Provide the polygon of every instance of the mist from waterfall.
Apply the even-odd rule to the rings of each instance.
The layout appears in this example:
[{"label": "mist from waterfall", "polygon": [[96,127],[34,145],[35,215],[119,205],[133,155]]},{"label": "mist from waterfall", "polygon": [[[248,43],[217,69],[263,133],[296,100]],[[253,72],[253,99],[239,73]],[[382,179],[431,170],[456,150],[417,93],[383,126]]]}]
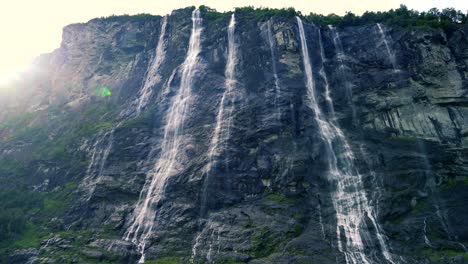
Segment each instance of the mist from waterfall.
[{"label": "mist from waterfall", "polygon": [[146,244],[152,233],[156,218],[156,213],[154,208],[163,197],[167,179],[177,174],[183,165],[180,157],[181,151],[184,146],[183,137],[183,128],[186,116],[191,105],[192,93],[192,84],[197,68],[199,61],[199,54],[201,50],[201,45],[202,21],[199,10],[195,9],[192,13],[192,27],[188,50],[186,58],[181,67],[181,75],[180,86],[176,94],[173,98],[169,109],[166,115],[166,123],[164,127],[164,134],[159,158],[156,162],[152,171],[148,173],[146,182],[141,192],[139,201],[134,211],[133,222],[128,228],[124,236],[125,240],[130,240],[136,245],[141,256],[139,263],[144,263]]},{"label": "mist from waterfall", "polygon": [[[346,263],[371,263],[370,257],[366,254],[364,240],[361,232],[366,232],[366,219],[372,223],[383,256],[387,262],[394,263],[388,250],[386,243],[376,219],[367,199],[361,177],[355,165],[355,159],[354,154],[342,131],[334,121],[336,118],[331,110],[328,119],[319,105],[312,70],[305,32],[302,21],[299,17],[296,17],[300,35],[301,49],[306,80],[307,94],[307,99],[306,103],[310,109],[314,111],[314,118],[318,126],[318,130],[325,145],[328,158],[328,178],[336,189],[332,193],[332,200],[336,213],[337,226],[336,233],[338,248],[345,256]],[[328,106],[332,110],[329,104],[332,104],[331,97],[327,98],[329,91],[328,83],[325,72],[320,70],[319,73],[324,80],[325,84],[325,96]],[[322,47],[321,49],[322,65],[324,60]],[[341,241],[342,235],[346,241]]]}]

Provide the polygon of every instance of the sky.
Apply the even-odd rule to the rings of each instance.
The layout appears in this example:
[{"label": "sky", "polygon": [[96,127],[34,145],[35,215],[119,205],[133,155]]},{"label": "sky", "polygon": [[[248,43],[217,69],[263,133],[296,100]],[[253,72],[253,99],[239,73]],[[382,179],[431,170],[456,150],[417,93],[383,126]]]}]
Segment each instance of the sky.
[{"label": "sky", "polygon": [[361,15],[364,11],[385,11],[403,4],[420,11],[426,11],[434,6],[440,9],[447,7],[454,7],[465,12],[468,8],[468,0],[409,0],[405,1],[397,0],[329,0],[325,1],[315,0],[202,0],[173,0],[169,1],[153,0],[10,0],[1,0],[0,17],[0,86],[16,78],[18,73],[26,68],[34,58],[41,54],[50,52],[59,47],[61,40],[62,28],[66,25],[79,22],[85,22],[93,18],[112,15],[147,13],[158,15],[165,15],[175,9],[190,6],[206,5],[219,11],[229,11],[236,7],[252,5],[258,7],[269,7],[274,8],[293,7],[304,14],[311,12],[325,14],[333,13],[341,15],[348,11]]}]

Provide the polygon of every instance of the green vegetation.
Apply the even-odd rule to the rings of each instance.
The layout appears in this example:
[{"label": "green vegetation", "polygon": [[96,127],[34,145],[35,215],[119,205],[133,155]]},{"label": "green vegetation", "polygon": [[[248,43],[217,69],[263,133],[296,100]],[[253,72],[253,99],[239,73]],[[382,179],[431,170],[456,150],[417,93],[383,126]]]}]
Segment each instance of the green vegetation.
[{"label": "green vegetation", "polygon": [[298,202],[298,198],[287,197],[281,194],[268,194],[264,199],[268,201],[272,201],[277,202],[283,204],[292,205],[297,203]]},{"label": "green vegetation", "polygon": [[255,8],[251,6],[247,7],[236,8],[235,10],[237,14],[238,13],[243,17],[247,19],[263,19],[273,17],[289,18],[293,18],[297,15],[300,15],[300,12],[298,12],[293,8],[292,7],[280,9],[264,8]]},{"label": "green vegetation", "polygon": [[273,253],[276,247],[276,243],[275,243],[277,236],[268,230],[269,229],[264,228],[252,236],[252,251],[250,252],[253,256],[258,257],[265,257]]},{"label": "green vegetation", "polygon": [[339,16],[335,14],[324,15],[312,13],[304,17],[308,20],[319,25],[332,25],[341,27],[348,26],[357,26],[369,24],[382,23],[393,26],[397,26],[411,28],[420,28],[424,29],[433,28],[441,28],[447,32],[451,32],[457,29],[462,24],[466,24],[468,21],[468,16],[461,11],[450,8],[439,10],[437,8],[433,8],[426,12],[421,12],[407,8],[405,5],[401,5],[398,9],[394,9],[384,12],[365,12],[361,17],[350,12],[343,16]]},{"label": "green vegetation", "polygon": [[13,240],[19,237],[19,235],[25,230],[29,220],[24,216],[27,212],[40,210],[39,209],[44,205],[39,193],[30,193],[23,190],[6,190],[0,193],[0,214],[0,243]]},{"label": "green vegetation", "polygon": [[422,212],[427,209],[428,205],[427,201],[423,200],[418,200],[415,206],[412,208],[412,212],[417,214]]},{"label": "green vegetation", "polygon": [[[271,17],[292,18],[297,15],[300,15],[300,12],[298,12],[292,7],[280,9],[266,8],[257,8],[250,6],[245,7],[239,7],[235,9],[235,13],[242,17],[246,19],[267,19]],[[215,9],[206,6],[202,4],[199,8],[204,17],[213,20],[219,20],[228,18],[233,12],[232,11],[224,12],[219,12]]]},{"label": "green vegetation", "polygon": [[243,261],[238,261],[233,258],[226,257],[224,258],[216,259],[216,264],[237,264],[246,263]]},{"label": "green vegetation", "polygon": [[[62,173],[66,170],[72,174],[78,171],[82,172],[87,163],[84,153],[77,151],[83,139],[92,139],[98,131],[112,128],[115,116],[114,107],[107,103],[91,106],[80,112],[73,111],[65,107],[59,110],[52,107],[46,111],[39,111],[32,113],[19,113],[11,116],[0,126],[0,144],[8,148],[14,149],[21,154],[4,155],[0,161],[0,202],[0,256],[0,264],[13,250],[33,247],[38,248],[41,241],[50,238],[50,233],[60,232],[63,227],[60,219],[70,207],[77,184],[70,179],[63,179],[69,183],[59,185],[51,192],[33,191],[30,182],[32,175],[38,172],[38,164],[45,164],[44,170],[54,168],[50,173]],[[110,228],[106,227],[103,231],[107,236],[115,235]],[[85,263],[93,263],[91,260]]]},{"label": "green vegetation", "polygon": [[232,13],[233,12],[217,12],[216,10],[203,5],[199,7],[201,13],[203,17],[207,19],[212,21],[219,22],[225,20],[227,20]]},{"label": "green vegetation", "polygon": [[145,13],[140,13],[142,14],[130,15],[126,14],[122,15],[113,15],[106,17],[102,17],[93,19],[88,22],[120,22],[118,23],[133,21],[138,21],[136,22],[152,20],[159,18],[161,17],[159,16],[153,15]]},{"label": "green vegetation", "polygon": [[425,255],[433,262],[435,263],[439,263],[441,259],[445,257],[449,259],[451,259],[457,256],[463,256],[465,260],[468,259],[468,253],[462,251],[448,250],[449,249],[443,250],[431,250],[429,249],[424,251]]},{"label": "green vegetation", "polygon": [[[468,23],[468,14],[462,12],[453,8],[446,8],[442,10],[433,8],[426,12],[420,12],[409,8],[402,4],[399,8],[383,12],[366,12],[360,16],[348,11],[344,16],[333,14],[325,15],[313,13],[305,15],[291,7],[282,9],[262,8],[256,8],[251,6],[235,8],[235,12],[245,19],[269,19],[270,17],[291,19],[295,16],[300,16],[308,21],[322,26],[331,25],[340,27],[351,26],[358,26],[370,24],[383,23],[387,25],[409,28],[418,28],[423,29],[440,28],[449,33],[454,31],[462,25]],[[232,12],[219,13],[214,9],[205,6],[199,6],[204,16],[213,19],[223,19]]]},{"label": "green vegetation", "polygon": [[178,259],[180,258],[172,257],[166,257],[164,258],[157,259],[155,260],[151,260],[145,261],[145,263],[150,264],[177,264],[182,262]]},{"label": "green vegetation", "polygon": [[0,190],[0,220],[0,255],[15,249],[20,249],[40,246],[40,241],[46,238],[50,231],[55,231],[57,227],[50,224],[50,220],[55,217],[60,217],[68,207],[72,200],[73,196],[73,190],[76,189],[76,183],[69,183],[63,187],[50,193],[32,192],[25,189],[9,190]]}]

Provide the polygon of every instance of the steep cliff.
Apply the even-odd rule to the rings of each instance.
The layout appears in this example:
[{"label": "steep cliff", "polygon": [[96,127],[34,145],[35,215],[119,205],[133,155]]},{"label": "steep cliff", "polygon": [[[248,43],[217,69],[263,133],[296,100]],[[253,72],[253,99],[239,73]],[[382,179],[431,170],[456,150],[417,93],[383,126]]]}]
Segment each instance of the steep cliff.
[{"label": "steep cliff", "polygon": [[449,34],[440,29],[413,29],[376,24],[344,27],[320,26],[294,16],[253,16],[246,12],[223,14],[186,8],[164,17],[146,15],[103,18],[65,27],[61,47],[35,61],[35,74],[22,82],[14,99],[3,99],[0,132],[0,207],[3,211],[0,228],[7,236],[0,239],[0,260],[6,263],[160,263],[461,263],[468,259],[467,246],[468,144],[468,27],[462,27]]}]

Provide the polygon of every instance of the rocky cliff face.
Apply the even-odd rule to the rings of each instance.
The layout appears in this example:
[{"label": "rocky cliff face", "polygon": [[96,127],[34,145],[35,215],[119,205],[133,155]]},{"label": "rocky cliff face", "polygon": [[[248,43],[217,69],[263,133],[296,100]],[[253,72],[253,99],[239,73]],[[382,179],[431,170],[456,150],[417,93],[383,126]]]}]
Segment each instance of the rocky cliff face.
[{"label": "rocky cliff face", "polygon": [[28,96],[20,95],[14,104],[5,103],[0,130],[0,182],[4,189],[15,188],[42,200],[42,204],[24,209],[28,218],[22,234],[12,246],[4,245],[5,263],[134,263],[145,260],[149,263],[357,263],[462,263],[468,258],[465,246],[468,242],[467,218],[468,134],[466,126],[468,115],[468,32],[466,27],[448,35],[439,30],[413,30],[377,25],[344,28],[320,27],[291,17],[253,18],[241,13],[231,16],[181,9],[164,18],[155,16],[119,17],[101,19],[65,27],[61,47],[37,61],[38,74],[23,84]]}]

